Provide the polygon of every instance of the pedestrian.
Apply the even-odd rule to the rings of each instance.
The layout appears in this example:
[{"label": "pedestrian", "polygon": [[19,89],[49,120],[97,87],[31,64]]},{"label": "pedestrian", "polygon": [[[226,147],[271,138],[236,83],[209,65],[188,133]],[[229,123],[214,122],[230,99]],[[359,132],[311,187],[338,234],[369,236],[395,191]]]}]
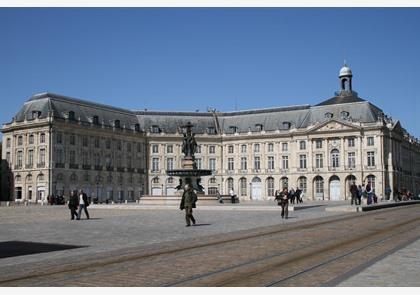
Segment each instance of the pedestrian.
[{"label": "pedestrian", "polygon": [[388,185],[385,190],[386,199],[389,200],[390,200],[391,195],[392,191],[390,187]]},{"label": "pedestrian", "polygon": [[193,216],[193,208],[196,208],[197,196],[190,185],[186,184],[184,188],[184,193],[183,193],[180,205],[180,210],[186,209],[185,210],[185,214],[186,225],[187,227],[191,226],[191,221],[194,226],[196,224],[196,220]]},{"label": "pedestrian", "polygon": [[358,191],[358,189],[355,183],[354,181],[350,187],[351,199],[351,205],[353,205],[353,202],[356,206],[357,205]]},{"label": "pedestrian", "polygon": [[361,205],[361,201],[363,194],[363,190],[361,185],[358,185],[357,198],[357,205]]},{"label": "pedestrian", "polygon": [[295,191],[292,187],[288,194],[288,199],[292,200],[291,201],[291,204],[294,204],[295,200]]},{"label": "pedestrian", "polygon": [[234,191],[232,188],[229,193],[231,198],[231,202],[232,204],[235,203],[236,196]]},{"label": "pedestrian", "polygon": [[87,219],[90,219],[89,214],[87,208],[89,205],[88,199],[86,194],[82,191],[84,190],[80,190],[79,193],[79,206],[78,215],[77,219],[80,220],[81,216],[82,209],[83,209],[86,215]]},{"label": "pedestrian", "polygon": [[367,205],[371,205],[373,200],[373,190],[370,182],[369,181],[366,187],[366,192],[365,190],[367,197]]},{"label": "pedestrian", "polygon": [[78,207],[79,203],[79,202],[76,191],[71,191],[71,192],[68,205],[69,208],[71,213],[71,220],[74,220],[75,215],[77,219],[79,219],[78,216],[79,216],[76,211]]},{"label": "pedestrian", "polygon": [[288,219],[288,199],[289,201],[288,191],[286,187],[276,198],[278,201],[282,209],[281,213],[281,217],[284,218]]},{"label": "pedestrian", "polygon": [[295,197],[297,205],[299,203],[303,203],[302,197],[302,193],[303,191],[299,188],[298,188],[295,193]]},{"label": "pedestrian", "polygon": [[219,203],[223,204],[223,198],[218,190],[216,190],[216,192],[217,198]]}]

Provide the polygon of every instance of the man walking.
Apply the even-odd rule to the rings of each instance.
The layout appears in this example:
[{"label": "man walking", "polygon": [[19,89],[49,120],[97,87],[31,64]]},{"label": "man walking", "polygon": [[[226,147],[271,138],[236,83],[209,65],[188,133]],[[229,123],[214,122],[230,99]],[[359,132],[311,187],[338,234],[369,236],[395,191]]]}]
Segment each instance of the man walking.
[{"label": "man walking", "polygon": [[184,188],[184,192],[182,196],[180,207],[180,211],[181,210],[185,209],[185,213],[186,225],[187,227],[191,226],[191,221],[194,226],[196,223],[196,221],[192,213],[193,213],[192,209],[197,207],[196,206],[197,196],[190,185],[186,184]]},{"label": "man walking", "polygon": [[288,201],[289,197],[288,196],[288,192],[287,188],[284,188],[282,192],[278,194],[276,191],[275,199],[279,202],[278,203],[281,207],[282,208],[281,217],[284,218],[288,219]]},{"label": "man walking", "polygon": [[75,215],[78,220],[78,216],[79,216],[76,211],[78,207],[79,203],[78,199],[77,194],[75,191],[71,191],[70,197],[69,200],[68,206],[71,212],[71,220],[74,220]]},{"label": "man walking", "polygon": [[87,219],[90,219],[89,214],[87,208],[89,205],[88,199],[86,194],[82,191],[84,190],[80,190],[79,193],[79,208],[78,215],[77,219],[80,220],[81,216],[82,209],[83,209],[86,215]]},{"label": "man walking", "polygon": [[357,205],[358,191],[357,185],[356,185],[354,181],[350,187],[351,199],[351,204],[352,206],[354,202],[355,205]]}]

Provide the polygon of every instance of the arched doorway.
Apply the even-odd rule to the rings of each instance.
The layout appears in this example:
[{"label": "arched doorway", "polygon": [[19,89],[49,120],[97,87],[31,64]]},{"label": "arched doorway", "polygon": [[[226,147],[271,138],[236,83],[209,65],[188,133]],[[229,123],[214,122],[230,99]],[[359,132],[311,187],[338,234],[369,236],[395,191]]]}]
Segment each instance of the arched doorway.
[{"label": "arched doorway", "polygon": [[323,200],[324,198],[324,181],[322,177],[320,176],[316,176],[313,183],[314,185],[314,194],[315,200]]},{"label": "arched doorway", "polygon": [[262,189],[262,185],[261,180],[259,177],[255,177],[252,179],[251,188],[251,198],[254,200],[261,200],[262,196],[261,197]]},{"label": "arched doorway", "polygon": [[338,176],[333,176],[330,178],[329,187],[330,200],[335,201],[341,200],[340,199],[341,193],[340,180]]}]

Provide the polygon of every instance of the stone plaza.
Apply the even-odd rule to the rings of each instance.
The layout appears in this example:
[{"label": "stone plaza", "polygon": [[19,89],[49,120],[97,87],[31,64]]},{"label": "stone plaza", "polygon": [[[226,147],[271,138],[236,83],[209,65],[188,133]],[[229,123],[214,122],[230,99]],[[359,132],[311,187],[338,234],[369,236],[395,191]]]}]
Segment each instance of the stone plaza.
[{"label": "stone plaza", "polygon": [[[336,211],[327,211],[326,208],[343,207],[344,202],[312,202],[306,209],[291,211],[288,220],[281,219],[278,205],[273,202],[259,202],[251,206],[247,204],[216,204],[209,206],[199,206],[194,212],[199,226],[188,228],[184,227],[183,212],[171,206],[95,205],[89,207],[91,219],[69,220],[69,211],[66,206],[42,206],[38,205],[6,207],[0,207],[0,242],[21,241],[82,246],[76,249],[10,257],[1,259],[0,273],[7,274],[19,273],[23,270],[34,270],[49,266],[55,267],[62,261],[80,261],[94,259],[107,259],[135,251],[141,252],[154,251],[172,244],[182,243],[198,240],[209,240],[220,235],[235,235],[241,231],[264,229],[271,226],[289,226],[295,224],[304,228],[305,222],[317,220],[322,217],[347,216],[366,213],[352,213]],[[396,261],[409,261],[409,263],[398,264],[397,268],[393,266],[395,277],[387,272],[391,264],[379,261],[366,270],[362,270],[341,283],[342,286],[369,286],[369,277],[375,277],[374,286],[418,286],[418,281],[415,280],[417,267],[420,262],[420,257],[409,249],[419,247],[417,242],[386,258],[392,263]],[[66,286],[71,280],[69,276],[70,281],[56,282]],[[410,259],[404,258],[409,254]],[[102,271],[106,275],[106,268]],[[37,286],[36,282],[31,285]],[[374,268],[374,272],[369,271]]]}]

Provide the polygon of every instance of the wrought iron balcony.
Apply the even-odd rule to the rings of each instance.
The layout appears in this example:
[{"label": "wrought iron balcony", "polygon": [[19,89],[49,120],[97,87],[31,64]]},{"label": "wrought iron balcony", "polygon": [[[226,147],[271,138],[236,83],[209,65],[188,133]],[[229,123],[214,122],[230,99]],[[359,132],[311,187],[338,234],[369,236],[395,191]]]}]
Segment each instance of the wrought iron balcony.
[{"label": "wrought iron balcony", "polygon": [[79,165],[77,164],[69,164],[69,168],[72,169],[79,169]]},{"label": "wrought iron balcony", "polygon": [[63,163],[56,163],[55,166],[57,168],[65,168],[65,164]]},{"label": "wrought iron balcony", "polygon": [[83,170],[90,170],[91,169],[91,165],[89,165],[83,164],[82,167]]},{"label": "wrought iron balcony", "polygon": [[44,163],[38,163],[37,166],[37,168],[43,168],[47,165]]}]

